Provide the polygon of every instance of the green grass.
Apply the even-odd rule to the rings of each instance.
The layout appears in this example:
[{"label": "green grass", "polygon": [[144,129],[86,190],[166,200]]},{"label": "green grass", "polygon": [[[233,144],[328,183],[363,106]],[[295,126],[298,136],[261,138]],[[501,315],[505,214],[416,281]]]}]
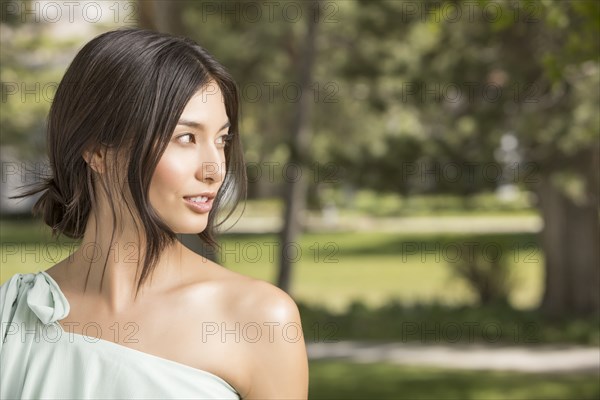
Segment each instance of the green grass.
[{"label": "green grass", "polygon": [[310,306],[298,301],[303,324],[305,340],[309,342],[335,342],[348,339],[399,342],[416,342],[420,344],[443,345],[461,344],[514,345],[533,346],[544,343],[575,343],[583,345],[600,346],[600,320],[596,317],[579,317],[549,318],[536,311],[517,310],[506,305],[484,306],[449,306],[429,303],[407,306],[395,300],[380,307],[371,308],[360,302],[353,303],[345,312],[333,313],[319,306]]},{"label": "green grass", "polygon": [[400,366],[384,363],[364,364],[330,361],[312,361],[310,365],[309,399],[422,399],[435,400],[450,399],[463,400],[536,399],[597,399],[600,395],[600,385],[597,375],[571,374],[528,374],[511,372],[469,371]]},{"label": "green grass", "polygon": [[[308,201],[308,212],[319,213],[324,204],[333,202],[336,206],[340,217],[368,216],[373,217],[401,217],[466,216],[470,217],[479,216],[532,216],[539,215],[538,210],[532,206],[530,194],[523,192],[519,193],[516,199],[506,202],[501,200],[493,193],[482,193],[467,197],[455,195],[413,195],[406,197],[391,193],[382,193],[369,190],[359,190],[350,198],[345,191],[324,189],[323,198],[320,203],[313,201]],[[249,199],[243,214],[248,217],[275,216],[282,215],[284,205],[281,198]]]},{"label": "green grass", "polygon": [[0,272],[0,283],[3,283],[16,273],[27,273],[45,270],[68,256],[72,250],[77,248],[75,242],[65,237],[60,237],[60,243],[52,238],[50,228],[38,221],[26,219],[22,220],[0,220],[0,232],[1,252],[0,259],[1,263]]},{"label": "green grass", "polygon": [[[358,233],[304,234],[291,257],[298,260],[293,271],[292,295],[298,300],[313,304],[323,305],[335,311],[343,311],[354,301],[363,301],[369,306],[380,306],[394,299],[410,304],[428,302],[437,302],[445,304],[475,304],[476,296],[463,281],[454,276],[447,262],[453,258],[450,245],[466,237],[447,235],[413,235],[386,233]],[[73,241],[62,237],[60,247],[51,238],[49,228],[38,222],[26,221],[2,221],[0,232],[2,244],[2,265],[0,273],[0,283],[19,272],[35,272],[46,269],[68,256],[75,245]],[[221,263],[231,270],[266,281],[275,282],[280,247],[276,235],[223,235]],[[536,263],[525,262],[526,253],[521,251],[515,262],[513,253],[502,254],[510,261],[516,285],[510,299],[513,306],[522,310],[537,306],[542,292],[542,257],[536,249]],[[513,235],[492,235],[470,238],[482,244],[505,242],[507,247],[534,242],[534,236],[525,234]],[[404,246],[415,246],[422,251],[402,251]],[[434,251],[437,245],[441,251]]]},{"label": "green grass", "polygon": [[[498,199],[494,193],[482,193],[470,196],[444,195],[413,195],[405,197],[390,193],[379,193],[367,190],[359,190],[354,198],[354,203],[350,206],[350,210],[354,210],[376,216],[420,216],[443,215],[482,215],[496,214],[529,215],[535,214],[535,210],[531,206],[529,196],[522,191],[514,201],[504,202]],[[343,204],[345,201],[337,201]]]},{"label": "green grass", "polygon": [[[363,301],[369,306],[380,306],[394,299],[410,304],[429,302],[437,302],[450,305],[474,304],[477,298],[464,281],[456,277],[449,266],[455,256],[452,252],[453,245],[459,241],[466,240],[478,242],[481,246],[498,243],[509,250],[501,256],[507,260],[515,280],[515,287],[510,299],[512,305],[522,310],[538,306],[542,290],[542,256],[538,248],[525,249],[525,244],[536,242],[532,234],[491,235],[474,237],[452,235],[412,235],[389,233],[353,233],[319,234],[312,233],[303,235],[292,257],[298,260],[293,272],[293,285],[291,291],[296,299],[312,304],[325,305],[335,311],[343,311],[354,301]],[[279,247],[276,235],[223,235],[221,263],[234,271],[260,279],[275,282]]]}]

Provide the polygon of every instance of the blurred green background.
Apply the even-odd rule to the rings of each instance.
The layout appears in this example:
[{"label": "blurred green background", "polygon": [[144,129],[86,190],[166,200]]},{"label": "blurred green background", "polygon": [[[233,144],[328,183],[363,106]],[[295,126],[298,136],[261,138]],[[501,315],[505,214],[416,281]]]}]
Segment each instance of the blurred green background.
[{"label": "blurred green background", "polygon": [[[44,270],[67,256],[78,243],[51,237],[49,228],[28,215],[34,199],[18,203],[5,199],[20,186],[46,171],[44,121],[58,82],[76,51],[96,34],[122,26],[139,26],[192,37],[228,68],[238,83],[242,99],[241,131],[250,183],[245,213],[220,236],[220,253],[211,256],[231,270],[274,283],[291,294],[300,307],[310,359],[310,398],[402,399],[575,399],[600,397],[598,365],[550,372],[546,369],[496,368],[491,352],[489,368],[453,369],[451,360],[425,366],[379,358],[363,361],[331,357],[318,358],[309,345],[358,341],[395,344],[398,348],[466,345],[465,355],[475,346],[538,349],[584,348],[598,355],[600,343],[598,166],[600,157],[599,83],[600,9],[597,1],[232,1],[150,1],[78,2],[71,10],[58,2],[2,0],[0,75],[2,83],[1,139],[2,149],[1,284],[15,274]],[[199,252],[204,251],[194,237],[185,237],[185,243]],[[460,326],[461,338],[454,341],[447,327]],[[500,332],[491,338],[486,326],[494,326]],[[475,326],[470,337],[464,327]]]}]

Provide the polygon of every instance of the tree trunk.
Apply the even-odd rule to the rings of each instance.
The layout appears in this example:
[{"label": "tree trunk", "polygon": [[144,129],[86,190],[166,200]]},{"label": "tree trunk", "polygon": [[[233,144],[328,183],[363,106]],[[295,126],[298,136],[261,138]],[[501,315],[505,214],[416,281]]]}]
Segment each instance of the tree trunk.
[{"label": "tree trunk", "polygon": [[563,207],[564,200],[561,192],[551,184],[549,178],[545,176],[541,180],[537,193],[540,200],[540,209],[543,221],[543,228],[540,236],[545,259],[545,289],[542,304],[542,309],[549,314],[560,315],[565,313],[571,285],[567,268],[562,268],[568,263],[568,257],[563,245],[563,235],[566,225],[565,216],[563,212]]},{"label": "tree trunk", "polygon": [[153,0],[138,0],[137,4],[139,12],[138,17],[138,25],[140,28],[154,30],[158,30],[156,24],[156,16],[155,5]]},{"label": "tree trunk", "polygon": [[[302,229],[302,221],[305,208],[307,188],[308,183],[306,178],[307,164],[311,132],[310,133],[311,105],[312,97],[310,93],[311,88],[316,47],[316,32],[319,8],[319,0],[309,3],[310,12],[306,15],[307,28],[303,54],[299,72],[299,84],[302,90],[299,102],[293,117],[289,147],[290,151],[289,163],[287,167],[286,184],[284,214],[284,224],[280,236],[281,249],[280,254],[280,262],[277,280],[277,286],[286,292],[290,292],[292,265],[300,256],[297,239]],[[293,174],[296,170],[299,174]]]},{"label": "tree trunk", "polygon": [[600,295],[599,291],[600,275],[600,254],[599,250],[600,236],[598,198],[598,149],[594,146],[581,156],[583,167],[580,171],[586,183],[585,197],[581,199],[573,199],[555,186],[548,176],[542,177],[537,191],[540,198],[544,227],[541,234],[542,244],[545,254],[545,290],[541,307],[546,314],[554,316],[600,314]]},{"label": "tree trunk", "polygon": [[139,18],[138,23],[139,27],[163,32],[167,32],[176,35],[185,36],[186,32],[181,19],[182,14],[181,5],[181,1],[149,0],[138,0]]}]

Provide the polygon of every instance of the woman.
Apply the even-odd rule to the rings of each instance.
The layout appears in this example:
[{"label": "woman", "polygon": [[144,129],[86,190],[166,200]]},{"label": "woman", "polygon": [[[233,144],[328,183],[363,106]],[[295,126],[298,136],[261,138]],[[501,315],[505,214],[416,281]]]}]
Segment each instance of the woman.
[{"label": "woman", "polygon": [[45,191],[33,208],[56,233],[82,240],[78,250],[51,268],[36,274],[16,274],[0,290],[2,333],[0,352],[2,398],[140,398],[307,399],[308,365],[297,305],[285,292],[266,282],[234,273],[185,248],[175,234],[197,233],[204,242],[213,246],[217,212],[225,205],[231,212],[245,193],[244,163],[238,131],[238,93],[233,79],[213,57],[191,40],[139,29],[127,29],[104,33],[85,45],[72,62],[58,88],[48,118],[48,148],[53,177],[18,198]]}]

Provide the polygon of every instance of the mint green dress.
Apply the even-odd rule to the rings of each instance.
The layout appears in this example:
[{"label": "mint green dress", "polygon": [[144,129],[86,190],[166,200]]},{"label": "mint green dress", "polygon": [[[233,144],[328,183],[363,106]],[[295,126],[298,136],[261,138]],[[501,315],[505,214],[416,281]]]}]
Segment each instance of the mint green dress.
[{"label": "mint green dress", "polygon": [[2,339],[0,343],[0,398],[4,400],[14,399],[237,399],[241,398],[234,388],[223,379],[211,373],[140,351],[109,341],[64,331],[58,321],[69,315],[70,307],[58,285],[45,271],[34,274],[16,274],[0,287],[0,310]]}]

